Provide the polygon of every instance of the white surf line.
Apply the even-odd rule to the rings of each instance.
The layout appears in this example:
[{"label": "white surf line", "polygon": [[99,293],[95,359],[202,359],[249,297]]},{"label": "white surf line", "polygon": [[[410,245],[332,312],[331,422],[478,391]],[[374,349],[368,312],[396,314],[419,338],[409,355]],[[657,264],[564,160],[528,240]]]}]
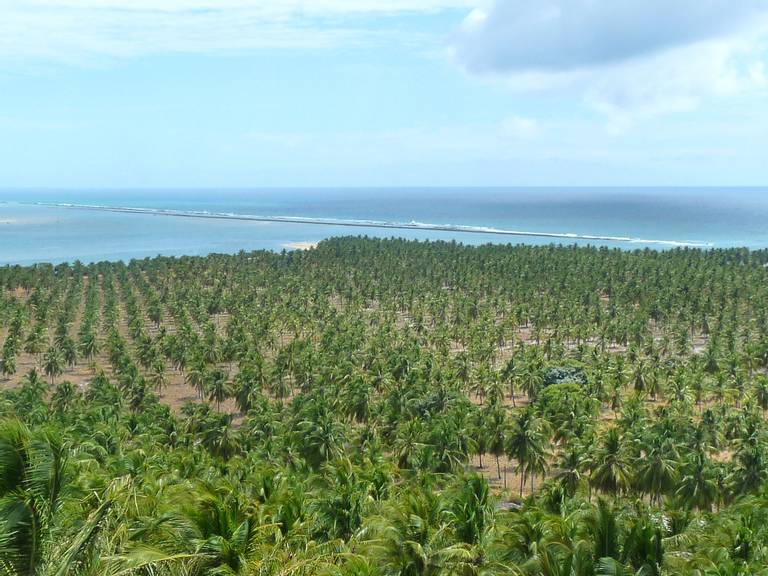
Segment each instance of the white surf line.
[{"label": "white surf line", "polygon": [[537,237],[559,239],[604,241],[613,242],[664,245],[682,247],[713,247],[710,243],[647,239],[618,236],[548,232],[523,231],[465,225],[424,223],[413,221],[409,223],[368,220],[348,220],[342,219],[282,216],[269,216],[216,212],[142,208],[138,207],[121,207],[98,205],[34,202],[33,205],[45,207],[123,213],[190,218],[215,219],[246,221],[287,223],[332,226],[417,230],[529,237]]}]

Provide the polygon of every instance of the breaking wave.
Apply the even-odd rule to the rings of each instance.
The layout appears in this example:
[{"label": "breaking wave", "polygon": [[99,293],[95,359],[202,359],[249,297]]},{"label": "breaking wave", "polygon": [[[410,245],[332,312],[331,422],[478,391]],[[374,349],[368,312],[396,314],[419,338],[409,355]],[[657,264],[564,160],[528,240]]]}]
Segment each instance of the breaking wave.
[{"label": "breaking wave", "polygon": [[405,222],[382,221],[376,220],[323,218],[299,216],[272,216],[198,210],[184,210],[111,206],[82,204],[36,202],[35,205],[49,207],[164,216],[192,218],[224,219],[243,221],[273,222],[318,225],[392,229],[400,229],[482,234],[591,241],[618,242],[625,243],[679,247],[697,247],[704,248],[713,247],[711,243],[671,240],[649,239],[632,237],[594,234],[581,234],[565,232],[549,232],[514,230],[491,227],[453,224],[441,224],[415,221]]}]

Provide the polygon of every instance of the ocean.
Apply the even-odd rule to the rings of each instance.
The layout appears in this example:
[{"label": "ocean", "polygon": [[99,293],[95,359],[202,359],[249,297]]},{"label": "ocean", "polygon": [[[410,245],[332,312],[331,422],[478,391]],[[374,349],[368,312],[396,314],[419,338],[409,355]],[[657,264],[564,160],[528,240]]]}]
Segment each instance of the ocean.
[{"label": "ocean", "polygon": [[[342,189],[169,190],[6,190],[0,191],[0,264],[59,263],[77,261],[126,260],[164,255],[200,255],[261,249],[281,250],[339,235],[451,240],[472,244],[501,243],[602,245],[626,249],[691,247],[716,248],[739,247],[768,248],[768,188],[595,188],[462,188]],[[139,208],[139,212],[93,210],[84,207]]]}]

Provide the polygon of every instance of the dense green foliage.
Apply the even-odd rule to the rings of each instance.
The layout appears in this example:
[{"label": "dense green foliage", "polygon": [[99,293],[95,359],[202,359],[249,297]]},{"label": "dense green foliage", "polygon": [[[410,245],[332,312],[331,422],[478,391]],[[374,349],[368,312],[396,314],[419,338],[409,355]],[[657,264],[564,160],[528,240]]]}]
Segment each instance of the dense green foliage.
[{"label": "dense green foliage", "polygon": [[392,575],[485,574],[574,575],[664,574],[741,575],[768,573],[768,376],[768,253],[743,250],[626,251],[577,247],[485,246],[345,238],[323,241],[316,250],[278,254],[262,252],[93,264],[0,268],[0,575],[134,574],[171,575],[275,574]]}]

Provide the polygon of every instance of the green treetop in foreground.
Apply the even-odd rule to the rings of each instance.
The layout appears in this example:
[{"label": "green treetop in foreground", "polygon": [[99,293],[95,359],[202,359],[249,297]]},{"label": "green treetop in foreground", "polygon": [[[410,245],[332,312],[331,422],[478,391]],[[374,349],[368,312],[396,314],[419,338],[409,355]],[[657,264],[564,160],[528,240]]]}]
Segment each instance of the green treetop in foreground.
[{"label": "green treetop in foreground", "polygon": [[768,268],[768,253],[739,250],[626,251],[577,247],[483,246],[342,237],[322,242],[316,250],[278,254],[263,252],[97,264],[0,268],[0,575],[494,575],[748,575],[765,573],[768,562]]}]

